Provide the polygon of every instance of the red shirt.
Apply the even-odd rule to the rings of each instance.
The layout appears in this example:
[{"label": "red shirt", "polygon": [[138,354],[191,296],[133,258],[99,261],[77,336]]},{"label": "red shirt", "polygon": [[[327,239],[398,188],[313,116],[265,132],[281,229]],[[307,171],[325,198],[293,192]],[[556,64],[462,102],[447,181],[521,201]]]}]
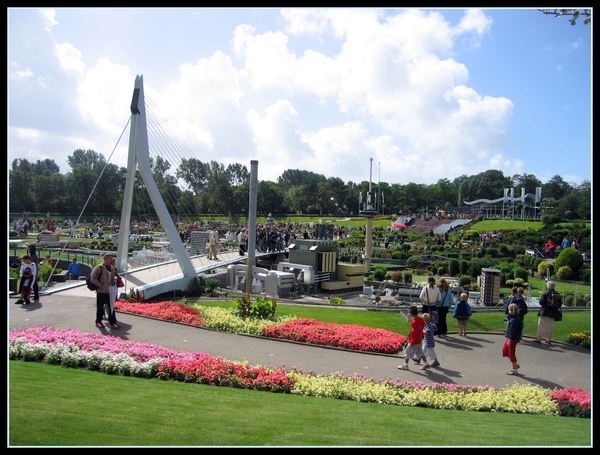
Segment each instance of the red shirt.
[{"label": "red shirt", "polygon": [[424,320],[419,316],[417,316],[412,319],[411,325],[411,329],[409,335],[409,343],[412,345],[421,344],[423,337]]}]

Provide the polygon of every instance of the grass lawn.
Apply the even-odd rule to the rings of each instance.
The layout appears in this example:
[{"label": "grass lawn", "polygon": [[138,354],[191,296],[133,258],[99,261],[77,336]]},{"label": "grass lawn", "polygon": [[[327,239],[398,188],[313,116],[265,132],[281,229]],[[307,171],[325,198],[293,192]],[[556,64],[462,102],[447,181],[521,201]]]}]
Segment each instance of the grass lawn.
[{"label": "grass lawn", "polygon": [[[110,375],[93,371],[64,368],[42,363],[19,361],[11,361],[9,371],[8,443],[10,447],[27,446],[179,446],[461,446],[591,446],[591,419],[504,413],[455,411],[396,406],[284,394]],[[426,427],[436,431],[419,431]],[[515,431],[516,427],[527,431]]]}]

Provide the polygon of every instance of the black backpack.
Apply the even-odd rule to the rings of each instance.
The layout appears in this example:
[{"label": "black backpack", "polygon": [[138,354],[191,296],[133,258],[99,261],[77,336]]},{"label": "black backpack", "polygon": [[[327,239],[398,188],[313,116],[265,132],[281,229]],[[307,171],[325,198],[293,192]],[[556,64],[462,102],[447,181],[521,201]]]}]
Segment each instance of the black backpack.
[{"label": "black backpack", "polygon": [[[96,291],[98,288],[95,284],[91,282],[91,276],[92,278],[93,269],[92,272],[86,276],[85,282],[87,287],[90,291]],[[99,267],[100,271],[98,278],[101,276],[102,272],[102,268],[101,266]]]},{"label": "black backpack", "polygon": [[549,294],[548,301],[549,305],[553,308],[560,308],[561,304],[561,298],[559,293],[553,291],[550,295]]}]

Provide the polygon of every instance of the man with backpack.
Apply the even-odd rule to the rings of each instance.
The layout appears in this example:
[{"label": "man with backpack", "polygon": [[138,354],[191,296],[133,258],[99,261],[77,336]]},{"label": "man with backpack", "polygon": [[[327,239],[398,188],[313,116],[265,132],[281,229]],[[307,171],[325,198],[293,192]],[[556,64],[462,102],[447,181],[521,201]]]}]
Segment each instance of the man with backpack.
[{"label": "man with backpack", "polygon": [[555,282],[551,281],[546,282],[547,291],[543,293],[539,300],[540,305],[541,307],[538,313],[538,324],[536,338],[533,342],[540,344],[542,338],[545,338],[545,343],[550,345],[553,333],[555,320],[562,320],[562,314],[560,309],[562,305],[562,300],[560,294],[555,291]]},{"label": "man with backpack", "polygon": [[[113,257],[111,253],[104,254],[103,263],[94,267],[91,273],[90,282],[96,286],[96,319],[95,323],[97,328],[104,328],[105,326],[102,321],[105,305],[111,307],[110,300],[110,287],[117,285],[118,276],[112,266]],[[122,326],[117,322],[114,310],[109,316],[109,323],[112,328],[119,328]]]}]

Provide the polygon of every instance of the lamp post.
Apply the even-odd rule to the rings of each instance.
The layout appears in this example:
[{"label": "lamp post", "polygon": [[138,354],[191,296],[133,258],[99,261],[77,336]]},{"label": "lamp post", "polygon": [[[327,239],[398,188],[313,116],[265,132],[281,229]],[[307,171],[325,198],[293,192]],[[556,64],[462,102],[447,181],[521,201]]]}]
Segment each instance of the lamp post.
[{"label": "lamp post", "polygon": [[364,275],[366,276],[370,275],[371,267],[372,241],[372,219],[376,212],[373,207],[372,192],[372,157],[370,160],[370,171],[369,190],[367,194],[367,201],[366,206],[358,212],[366,218],[365,247],[365,253],[364,257],[365,265],[365,271]]}]

